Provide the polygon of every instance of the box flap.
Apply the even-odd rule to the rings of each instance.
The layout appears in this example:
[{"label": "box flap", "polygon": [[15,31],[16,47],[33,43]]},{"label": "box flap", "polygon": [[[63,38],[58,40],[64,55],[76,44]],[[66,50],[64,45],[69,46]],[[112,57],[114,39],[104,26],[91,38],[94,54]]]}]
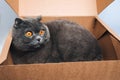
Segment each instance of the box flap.
[{"label": "box flap", "polygon": [[116,51],[117,59],[119,59],[120,61],[120,41],[119,41],[114,37],[112,35],[110,36],[115,50]]},{"label": "box flap", "polygon": [[17,14],[19,13],[19,0],[6,0],[6,1]]},{"label": "box flap", "polygon": [[99,20],[100,18],[102,22],[106,24],[105,28],[113,35],[120,41],[120,0],[116,0],[114,1],[105,9],[99,14]]},{"label": "box flap", "polygon": [[115,0],[96,0],[97,4],[97,10],[98,14],[102,11],[110,4]]},{"label": "box flap", "polygon": [[7,40],[8,38],[7,37],[12,26],[13,26],[14,20],[17,16],[16,14],[6,2],[5,0],[1,0],[0,3],[0,11],[1,9],[0,16],[0,37],[1,35],[0,44],[0,63],[6,59],[9,47],[10,44],[9,41],[10,40],[12,39],[10,37],[9,40]]},{"label": "box flap", "polygon": [[11,35],[11,31],[8,35],[8,36],[5,41],[5,43],[0,54],[0,64],[6,60],[7,58],[8,53],[12,39]]}]

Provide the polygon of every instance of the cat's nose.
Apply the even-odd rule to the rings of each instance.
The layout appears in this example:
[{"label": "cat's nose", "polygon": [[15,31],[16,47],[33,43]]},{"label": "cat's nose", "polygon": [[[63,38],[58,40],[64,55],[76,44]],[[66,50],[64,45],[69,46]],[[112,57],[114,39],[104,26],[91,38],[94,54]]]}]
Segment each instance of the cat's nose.
[{"label": "cat's nose", "polygon": [[40,38],[37,38],[37,41],[40,41]]},{"label": "cat's nose", "polygon": [[41,41],[41,37],[40,36],[36,36],[36,39],[39,43]]}]

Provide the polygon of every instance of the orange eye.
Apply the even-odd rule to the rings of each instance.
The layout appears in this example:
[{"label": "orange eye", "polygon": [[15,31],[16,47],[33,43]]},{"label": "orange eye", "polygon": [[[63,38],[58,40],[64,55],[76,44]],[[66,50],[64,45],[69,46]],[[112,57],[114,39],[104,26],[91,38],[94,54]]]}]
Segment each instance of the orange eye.
[{"label": "orange eye", "polygon": [[44,30],[40,30],[39,34],[42,35],[44,35],[45,31]]},{"label": "orange eye", "polygon": [[27,37],[31,37],[33,34],[33,33],[29,31],[25,33],[26,38]]}]

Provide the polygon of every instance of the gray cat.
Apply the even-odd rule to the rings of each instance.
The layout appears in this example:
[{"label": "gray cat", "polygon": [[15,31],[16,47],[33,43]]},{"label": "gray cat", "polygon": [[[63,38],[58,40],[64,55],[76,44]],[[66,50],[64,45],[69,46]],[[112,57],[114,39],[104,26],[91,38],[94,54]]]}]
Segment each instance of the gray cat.
[{"label": "gray cat", "polygon": [[68,62],[85,61],[102,60],[102,55],[99,47],[97,41],[91,33],[84,28],[77,24],[73,22],[65,20],[57,20],[51,21],[44,23],[41,22],[41,17],[37,17],[39,18],[29,18],[23,19],[17,18],[15,19],[15,23],[13,27],[12,34],[12,38],[13,38],[12,42],[11,47],[10,49],[14,64],[22,64],[41,63],[47,63],[64,62]]}]

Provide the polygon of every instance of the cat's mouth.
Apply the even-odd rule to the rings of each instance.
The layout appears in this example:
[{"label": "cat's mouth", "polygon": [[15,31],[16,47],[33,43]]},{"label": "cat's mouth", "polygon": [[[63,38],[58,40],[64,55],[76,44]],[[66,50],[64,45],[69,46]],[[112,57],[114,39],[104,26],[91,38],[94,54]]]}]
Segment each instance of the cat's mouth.
[{"label": "cat's mouth", "polygon": [[40,48],[41,47],[39,43],[38,45],[33,46],[36,48]]},{"label": "cat's mouth", "polygon": [[40,42],[36,41],[32,41],[34,42],[29,43],[29,45],[35,48],[41,47],[39,46],[41,45]]},{"label": "cat's mouth", "polygon": [[34,50],[43,48],[44,46],[44,44],[38,44],[31,47],[34,49]]},{"label": "cat's mouth", "polygon": [[43,46],[39,44],[36,45],[31,45],[28,47],[28,51],[34,51],[41,48]]}]

